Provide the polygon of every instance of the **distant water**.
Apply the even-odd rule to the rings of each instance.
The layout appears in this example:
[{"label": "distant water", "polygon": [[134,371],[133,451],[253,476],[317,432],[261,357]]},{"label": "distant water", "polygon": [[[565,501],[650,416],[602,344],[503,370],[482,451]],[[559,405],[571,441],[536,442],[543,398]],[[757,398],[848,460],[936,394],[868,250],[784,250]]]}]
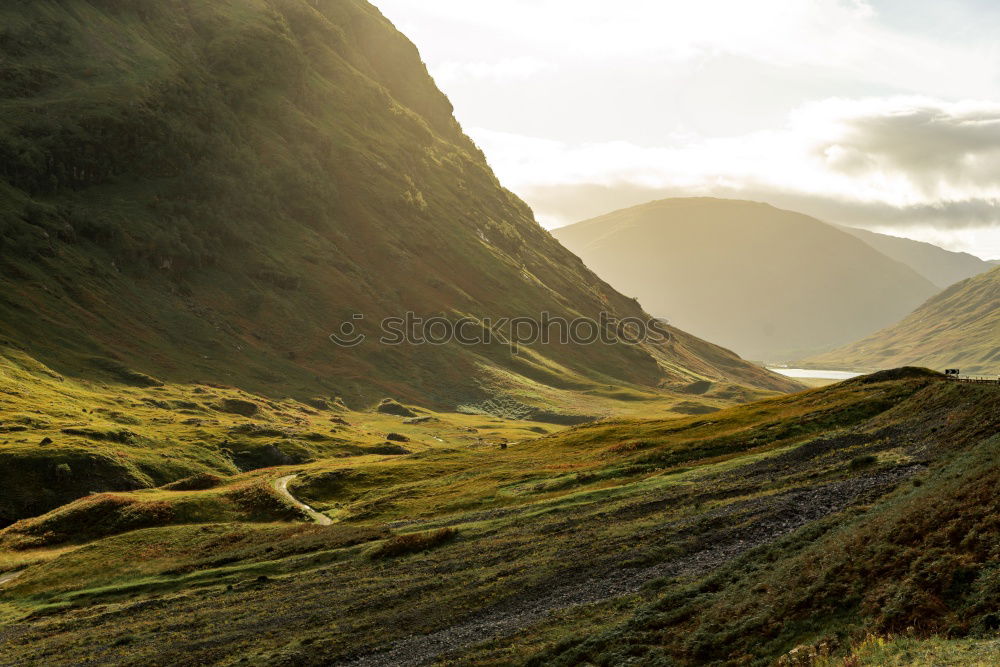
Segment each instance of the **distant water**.
[{"label": "distant water", "polygon": [[797,378],[807,378],[837,380],[845,380],[860,376],[862,374],[848,371],[809,369],[777,368],[768,368],[774,372],[788,377]]}]

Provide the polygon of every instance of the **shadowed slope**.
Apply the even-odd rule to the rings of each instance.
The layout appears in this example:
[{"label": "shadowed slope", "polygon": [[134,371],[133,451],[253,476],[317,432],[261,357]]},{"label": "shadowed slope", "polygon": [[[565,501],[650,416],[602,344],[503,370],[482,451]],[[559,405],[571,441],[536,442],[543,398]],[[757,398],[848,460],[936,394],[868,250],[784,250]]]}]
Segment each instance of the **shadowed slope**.
[{"label": "shadowed slope", "polygon": [[883,254],[912,268],[942,290],[960,281],[980,274],[990,270],[993,265],[967,253],[949,251],[932,244],[873,232],[867,230],[843,226],[838,227],[844,231],[860,239]]}]

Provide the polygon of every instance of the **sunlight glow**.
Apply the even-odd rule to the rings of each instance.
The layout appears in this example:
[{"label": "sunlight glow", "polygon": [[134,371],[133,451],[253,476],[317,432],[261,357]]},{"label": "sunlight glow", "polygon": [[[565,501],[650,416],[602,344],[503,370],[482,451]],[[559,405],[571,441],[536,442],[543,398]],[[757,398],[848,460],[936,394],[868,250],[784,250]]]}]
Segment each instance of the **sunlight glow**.
[{"label": "sunlight glow", "polygon": [[[909,5],[905,29],[881,3],[862,0],[706,0],[697,4],[675,0],[510,0],[501,4],[482,0],[376,0],[377,6],[414,39],[442,89],[453,99],[459,119],[484,150],[503,183],[529,200],[545,225],[562,225],[606,210],[583,211],[572,200],[574,187],[655,191],[670,195],[707,194],[767,199],[776,192],[815,203],[810,213],[838,222],[887,228],[987,256],[1000,255],[1000,184],[994,176],[1000,166],[1000,60],[990,21],[968,25],[960,40],[938,28],[931,6]],[[837,218],[846,208],[862,209],[871,219]],[[565,205],[550,196],[558,188]],[[919,207],[920,219],[907,217]],[[961,15],[961,2],[951,9]]]}]

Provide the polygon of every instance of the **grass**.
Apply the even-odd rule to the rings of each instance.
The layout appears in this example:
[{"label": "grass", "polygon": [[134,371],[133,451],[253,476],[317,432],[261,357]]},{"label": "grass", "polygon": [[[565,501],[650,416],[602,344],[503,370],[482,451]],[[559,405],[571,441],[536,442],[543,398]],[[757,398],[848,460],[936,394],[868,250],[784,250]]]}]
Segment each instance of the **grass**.
[{"label": "grass", "polygon": [[396,536],[383,542],[370,552],[370,557],[374,559],[393,558],[420,553],[449,542],[458,536],[459,532],[455,528],[446,527],[434,531],[419,533],[412,533]]},{"label": "grass", "polygon": [[[741,655],[751,662],[775,660],[795,647],[835,639],[835,653],[846,656],[866,632],[901,632],[913,625],[917,640],[945,634],[985,636],[991,632],[990,546],[993,476],[995,388],[945,383],[932,374],[912,373],[881,381],[854,381],[703,416],[632,421],[617,419],[516,442],[506,450],[482,445],[450,419],[487,426],[482,417],[437,415],[442,421],[406,427],[413,442],[419,428],[469,439],[430,443],[410,456],[333,458],[233,477],[207,491],[139,491],[123,495],[159,503],[163,497],[223,493],[241,479],[270,479],[297,472],[291,492],[337,520],[334,525],[246,523],[177,525],[141,529],[97,540],[31,566],[5,589],[0,605],[9,620],[20,618],[27,632],[15,655],[23,659],[58,647],[68,659],[99,644],[102,660],[187,659],[213,663],[234,654],[256,662],[343,658],[396,639],[430,633],[474,619],[499,620],[525,606],[555,604],[549,615],[529,616],[508,635],[482,638],[438,659],[461,664],[620,662],[625,654],[690,663]],[[775,528],[817,508],[821,514],[796,530]],[[604,581],[635,581],[616,593],[601,592]],[[213,640],[193,648],[191,633]],[[859,456],[876,458],[863,466],[851,465]],[[183,628],[171,625],[168,618],[184,618]]]},{"label": "grass", "polygon": [[[466,456],[451,456],[441,450],[472,448],[486,461],[499,453],[499,444],[519,442],[566,428],[556,424],[508,420],[477,414],[434,413],[415,407],[429,422],[407,425],[400,417],[339,407],[332,397],[326,400],[276,399],[214,384],[135,386],[65,377],[23,353],[8,347],[0,362],[0,480],[7,492],[0,499],[0,528],[22,518],[37,516],[94,493],[149,489],[166,485],[170,490],[195,490],[198,485],[212,486],[238,479],[241,473],[275,466],[300,465],[307,481],[329,469],[349,468],[359,462],[379,462],[434,452],[434,458],[448,469],[467,465]],[[223,503],[219,493],[201,495],[173,514],[186,522],[197,516],[227,519],[248,515]],[[642,401],[604,402],[601,410],[626,414],[668,414],[679,399],[666,393]],[[255,406],[252,416],[243,416],[225,407],[228,402]],[[302,487],[307,497],[328,509],[327,499]],[[388,442],[388,436],[408,438],[404,444]]]},{"label": "grass", "polygon": [[[535,223],[526,205],[500,187],[407,42],[361,0],[229,0],[185,6],[112,0],[42,0],[0,7],[0,202],[0,397],[0,569],[20,575],[0,585],[1,660],[17,664],[191,663],[311,664],[345,661],[394,641],[471,627],[443,662],[620,663],[625,658],[767,662],[799,645],[922,621],[917,633],[978,637],[994,631],[993,470],[997,406],[993,387],[959,386],[914,369],[733,407],[796,387],[680,331],[664,346],[528,347],[514,358],[506,346],[332,348],[330,328],[364,310],[367,326],[402,311],[481,317],[533,313],[642,315],[638,306],[597,279]],[[293,474],[292,493],[336,521],[314,526],[274,494],[273,481]],[[374,410],[387,396],[428,421],[417,424]],[[384,449],[389,432],[406,436],[405,451]],[[602,416],[597,423],[566,429],[567,420]],[[495,637],[477,627],[506,627]]]},{"label": "grass", "polygon": [[924,639],[904,637],[870,635],[856,646],[852,647],[849,655],[841,660],[829,661],[830,666],[859,667],[873,666],[884,667],[930,667],[934,665],[966,665],[970,667],[987,667],[1000,661],[1000,640],[952,640],[935,637]]}]

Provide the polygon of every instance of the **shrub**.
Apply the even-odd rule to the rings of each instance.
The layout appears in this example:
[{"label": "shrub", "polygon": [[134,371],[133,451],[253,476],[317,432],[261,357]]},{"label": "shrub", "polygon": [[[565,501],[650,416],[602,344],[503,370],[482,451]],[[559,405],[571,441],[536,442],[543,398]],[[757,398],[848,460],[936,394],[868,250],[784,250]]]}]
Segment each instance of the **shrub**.
[{"label": "shrub", "polygon": [[651,442],[631,440],[619,443],[606,448],[605,451],[609,454],[623,454],[640,451],[655,446]]},{"label": "shrub", "polygon": [[223,400],[217,409],[223,412],[240,415],[247,417],[251,417],[257,414],[259,410],[259,406],[253,402],[240,399],[227,398]]},{"label": "shrub", "polygon": [[179,480],[165,485],[161,489],[173,491],[196,491],[212,489],[216,487],[223,481],[221,477],[208,473],[203,473],[185,478]]},{"label": "shrub", "polygon": [[367,454],[396,456],[403,456],[411,453],[409,450],[396,443],[387,442],[379,445],[368,447],[363,449],[363,453]]},{"label": "shrub", "polygon": [[863,468],[875,464],[878,460],[876,456],[872,455],[865,455],[859,456],[851,460],[850,467],[853,469]]},{"label": "shrub", "polygon": [[435,531],[398,535],[384,542],[371,552],[370,556],[374,559],[390,558],[422,552],[441,545],[454,539],[458,536],[459,532],[456,528],[446,527]]},{"label": "shrub", "polygon": [[376,408],[376,412],[383,414],[412,418],[417,415],[413,411],[394,400],[389,398],[387,398],[382,400]]},{"label": "shrub", "polygon": [[66,435],[76,436],[92,440],[112,442],[123,444],[131,444],[137,441],[139,436],[132,432],[125,429],[103,431],[90,428],[65,428],[60,431]]}]

